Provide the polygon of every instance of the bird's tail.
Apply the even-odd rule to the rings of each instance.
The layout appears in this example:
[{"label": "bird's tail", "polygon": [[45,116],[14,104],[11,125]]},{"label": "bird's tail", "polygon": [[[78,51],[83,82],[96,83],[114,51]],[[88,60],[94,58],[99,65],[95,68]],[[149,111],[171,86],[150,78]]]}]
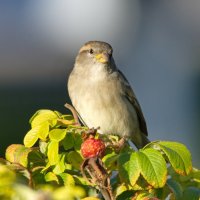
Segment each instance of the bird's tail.
[{"label": "bird's tail", "polygon": [[146,135],[141,132],[137,138],[133,138],[132,141],[137,148],[140,149],[144,147],[146,145],[151,142],[147,137]]}]

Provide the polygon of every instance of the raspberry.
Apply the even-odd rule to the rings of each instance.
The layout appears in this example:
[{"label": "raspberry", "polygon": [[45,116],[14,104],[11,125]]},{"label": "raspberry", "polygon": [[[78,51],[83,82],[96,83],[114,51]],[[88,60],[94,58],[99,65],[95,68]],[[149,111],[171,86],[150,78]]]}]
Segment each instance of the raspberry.
[{"label": "raspberry", "polygon": [[89,138],[87,139],[82,143],[81,148],[81,152],[84,158],[91,158],[97,156],[101,157],[103,154],[105,149],[105,145],[103,141],[101,139]]}]

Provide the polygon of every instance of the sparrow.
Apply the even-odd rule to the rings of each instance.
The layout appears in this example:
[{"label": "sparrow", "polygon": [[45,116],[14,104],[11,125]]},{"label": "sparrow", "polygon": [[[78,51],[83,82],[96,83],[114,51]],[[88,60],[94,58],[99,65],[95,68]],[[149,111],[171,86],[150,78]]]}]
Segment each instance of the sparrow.
[{"label": "sparrow", "polygon": [[147,137],[148,134],[146,122],[139,103],[129,83],[121,71],[117,67],[112,56],[113,52],[112,46],[105,42],[99,41],[89,41],[81,47],[76,58],[74,66],[68,78],[68,91],[72,104],[76,110],[81,121],[89,128],[100,127],[100,133],[105,134],[113,134],[125,139],[130,139],[138,149],[144,147],[149,141]]}]

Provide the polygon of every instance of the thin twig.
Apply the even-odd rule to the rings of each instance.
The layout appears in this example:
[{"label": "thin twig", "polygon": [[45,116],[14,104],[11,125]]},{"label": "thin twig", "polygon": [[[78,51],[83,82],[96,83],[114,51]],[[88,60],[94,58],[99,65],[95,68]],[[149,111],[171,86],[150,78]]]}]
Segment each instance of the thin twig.
[{"label": "thin twig", "polygon": [[[100,158],[95,157],[93,158],[89,158],[85,160],[84,161],[81,167],[81,171],[84,178],[89,182],[98,186],[101,192],[101,193],[105,200],[114,200],[110,183],[110,179],[104,166],[103,167],[103,163]],[[87,171],[87,173],[90,177],[89,179],[84,171]]]},{"label": "thin twig", "polygon": [[71,111],[74,118],[75,122],[77,126],[81,126],[81,124],[80,124],[77,112],[73,106],[67,103],[65,105],[63,105]]}]

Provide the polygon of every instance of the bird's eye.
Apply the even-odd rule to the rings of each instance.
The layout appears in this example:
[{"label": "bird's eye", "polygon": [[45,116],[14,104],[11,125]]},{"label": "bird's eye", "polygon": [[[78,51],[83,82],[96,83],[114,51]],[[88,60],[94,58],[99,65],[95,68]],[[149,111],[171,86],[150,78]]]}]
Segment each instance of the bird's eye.
[{"label": "bird's eye", "polygon": [[93,48],[92,50],[91,48],[89,51],[90,54],[93,54],[94,52]]}]

